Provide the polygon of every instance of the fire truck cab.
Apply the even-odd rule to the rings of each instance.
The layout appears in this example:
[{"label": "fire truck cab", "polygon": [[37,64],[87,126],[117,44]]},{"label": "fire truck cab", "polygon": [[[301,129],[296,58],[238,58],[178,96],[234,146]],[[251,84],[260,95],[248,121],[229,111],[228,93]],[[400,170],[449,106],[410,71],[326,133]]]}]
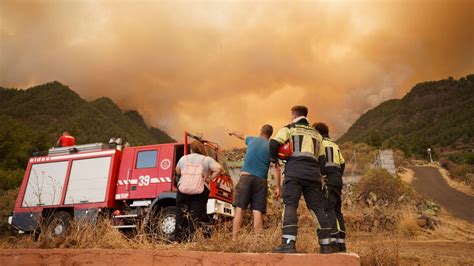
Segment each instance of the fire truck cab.
[{"label": "fire truck cab", "polygon": [[[100,214],[111,218],[115,228],[136,228],[141,225],[146,225],[151,227],[162,236],[169,237],[173,234],[175,227],[176,198],[175,173],[176,164],[182,156],[188,153],[187,139],[194,136],[186,133],[185,143],[160,144],[125,148],[118,142],[90,144],[51,149],[48,155],[30,158],[14,209],[13,216],[9,217],[9,223],[18,229],[20,233],[37,231],[41,228],[47,228],[55,235],[61,235],[66,231],[73,219],[94,222]],[[232,206],[233,184],[227,168],[225,158],[216,144],[195,137],[205,145],[206,155],[212,157],[222,165],[224,170],[210,185],[211,190],[207,206],[207,213],[214,218],[223,217],[233,217],[234,211]]]}]

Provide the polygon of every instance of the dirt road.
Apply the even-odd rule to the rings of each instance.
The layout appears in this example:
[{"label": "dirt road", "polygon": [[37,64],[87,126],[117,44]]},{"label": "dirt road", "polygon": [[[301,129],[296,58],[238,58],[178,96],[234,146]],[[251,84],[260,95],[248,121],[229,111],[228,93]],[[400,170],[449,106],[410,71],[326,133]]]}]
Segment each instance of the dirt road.
[{"label": "dirt road", "polygon": [[413,186],[418,192],[439,204],[455,216],[474,224],[474,197],[461,192],[449,186],[439,172],[437,168],[424,166],[420,167],[414,166],[410,167],[414,172]]},{"label": "dirt road", "polygon": [[474,257],[472,254],[472,250],[474,247],[474,242],[435,241],[408,241],[404,242],[401,242],[399,247],[400,257],[400,264],[405,265],[472,265],[474,262]]}]

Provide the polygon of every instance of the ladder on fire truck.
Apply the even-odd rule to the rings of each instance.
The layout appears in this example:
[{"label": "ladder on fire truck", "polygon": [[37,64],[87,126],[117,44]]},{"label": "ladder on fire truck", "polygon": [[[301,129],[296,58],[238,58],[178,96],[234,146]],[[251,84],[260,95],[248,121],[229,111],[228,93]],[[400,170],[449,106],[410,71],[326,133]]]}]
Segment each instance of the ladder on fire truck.
[{"label": "ladder on fire truck", "polygon": [[53,148],[49,149],[48,154],[49,156],[62,155],[71,154],[81,152],[87,152],[98,151],[107,149],[111,149],[116,147],[117,146],[112,144],[98,143],[94,143],[90,144],[86,144],[65,147]]},{"label": "ladder on fire truck", "polygon": [[94,143],[78,145],[65,147],[54,147],[48,150],[48,155],[51,156],[60,155],[64,155],[82,152],[88,152],[112,149],[122,150],[123,147],[128,147],[129,143],[125,142],[120,138],[111,138],[108,143]]}]

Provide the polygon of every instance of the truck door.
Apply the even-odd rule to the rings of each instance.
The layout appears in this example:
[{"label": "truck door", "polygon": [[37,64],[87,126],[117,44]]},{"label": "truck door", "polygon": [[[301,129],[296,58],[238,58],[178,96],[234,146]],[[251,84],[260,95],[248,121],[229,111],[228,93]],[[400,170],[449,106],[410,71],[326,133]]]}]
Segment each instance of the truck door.
[{"label": "truck door", "polygon": [[160,153],[160,147],[148,147],[136,148],[134,156],[134,162],[130,171],[129,176],[129,187],[130,199],[137,198],[145,198],[154,197],[156,194],[156,184],[151,181],[156,179],[158,174],[158,164]]}]

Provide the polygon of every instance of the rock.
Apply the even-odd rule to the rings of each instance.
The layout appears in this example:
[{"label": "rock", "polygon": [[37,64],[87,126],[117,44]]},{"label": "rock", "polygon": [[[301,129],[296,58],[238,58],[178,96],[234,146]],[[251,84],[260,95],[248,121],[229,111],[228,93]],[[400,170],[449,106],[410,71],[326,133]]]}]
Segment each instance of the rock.
[{"label": "rock", "polygon": [[436,216],[436,211],[432,209],[427,209],[423,211],[423,214],[430,216]]},{"label": "rock", "polygon": [[426,219],[421,217],[419,218],[417,218],[416,223],[417,221],[417,225],[421,227],[425,227],[428,223]]}]

